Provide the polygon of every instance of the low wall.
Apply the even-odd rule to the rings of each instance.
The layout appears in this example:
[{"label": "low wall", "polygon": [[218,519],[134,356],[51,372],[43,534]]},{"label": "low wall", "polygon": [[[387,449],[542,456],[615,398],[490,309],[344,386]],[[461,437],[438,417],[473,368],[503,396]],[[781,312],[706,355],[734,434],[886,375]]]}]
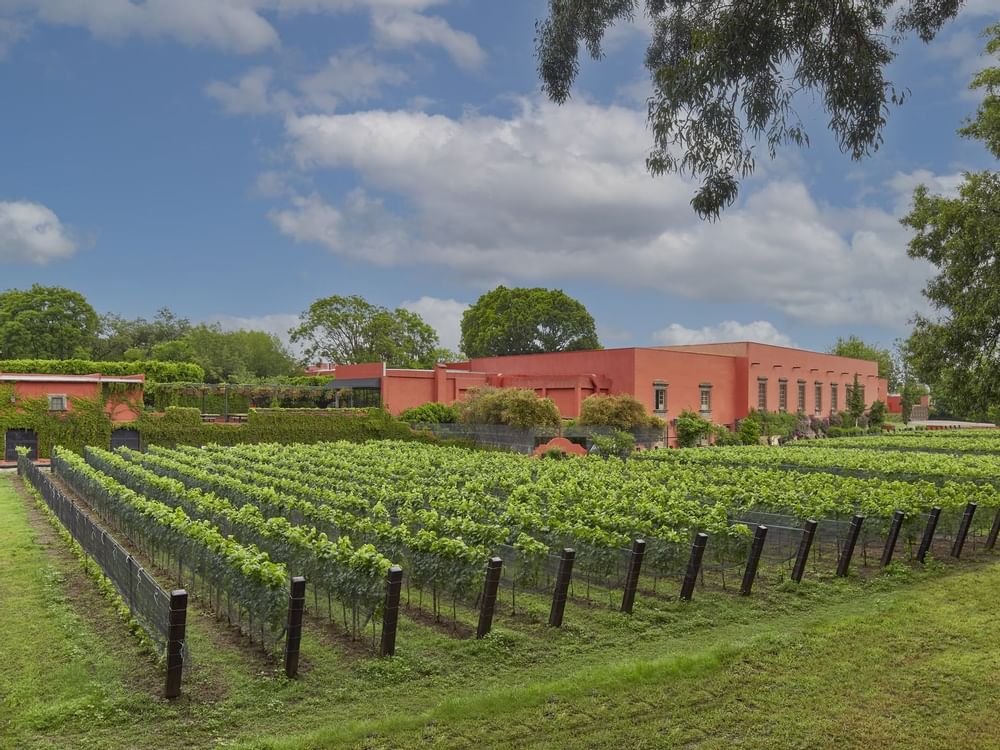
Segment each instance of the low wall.
[{"label": "low wall", "polygon": [[[607,436],[616,430],[609,427],[575,426],[559,431],[547,428],[520,428],[503,425],[460,424],[411,424],[412,429],[427,431],[442,439],[466,440],[480,446],[504,449],[527,454],[532,453],[536,447],[545,443],[555,437],[563,437],[588,449],[592,446],[594,435]],[[647,449],[665,446],[664,431],[655,429],[641,429],[628,431],[636,438],[637,447]]]}]

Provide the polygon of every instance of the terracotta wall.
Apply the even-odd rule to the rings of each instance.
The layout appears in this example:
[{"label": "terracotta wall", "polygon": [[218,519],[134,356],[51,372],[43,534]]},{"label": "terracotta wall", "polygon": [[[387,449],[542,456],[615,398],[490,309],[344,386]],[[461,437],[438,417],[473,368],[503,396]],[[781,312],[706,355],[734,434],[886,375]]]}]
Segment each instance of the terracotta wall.
[{"label": "terracotta wall", "polygon": [[[100,383],[83,382],[15,381],[14,386],[15,398],[46,398],[50,395],[66,395],[68,399],[68,410],[72,410],[72,398],[78,398],[94,400],[100,398],[102,391]],[[120,398],[109,400],[104,409],[113,422],[130,422],[137,418],[142,407],[142,389],[138,388],[120,395]]]}]

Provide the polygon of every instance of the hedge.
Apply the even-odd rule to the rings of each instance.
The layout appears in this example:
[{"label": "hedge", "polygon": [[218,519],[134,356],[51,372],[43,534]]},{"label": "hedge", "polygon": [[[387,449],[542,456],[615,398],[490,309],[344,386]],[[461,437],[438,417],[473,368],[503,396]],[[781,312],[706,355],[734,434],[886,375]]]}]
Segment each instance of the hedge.
[{"label": "hedge", "polygon": [[127,362],[121,361],[97,361],[77,359],[59,360],[29,359],[0,360],[0,372],[13,373],[29,373],[75,375],[85,375],[97,373],[110,376],[145,375],[149,382],[203,382],[205,375],[204,370],[197,364],[180,362],[146,361]]}]

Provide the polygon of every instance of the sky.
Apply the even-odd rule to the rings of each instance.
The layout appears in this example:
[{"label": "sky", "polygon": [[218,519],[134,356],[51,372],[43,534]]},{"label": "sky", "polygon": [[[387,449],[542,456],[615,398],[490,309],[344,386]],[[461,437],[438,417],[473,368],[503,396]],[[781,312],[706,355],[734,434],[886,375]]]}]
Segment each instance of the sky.
[{"label": "sky", "polygon": [[559,287],[589,308],[605,347],[748,339],[820,350],[851,333],[886,347],[907,334],[913,314],[927,309],[920,293],[931,268],[906,256],[907,230],[898,223],[918,183],[947,194],[955,191],[964,171],[996,166],[983,147],[955,133],[979,100],[966,86],[986,64],[980,32],[1000,16],[1000,0],[972,0],[929,46],[913,39],[901,45],[888,77],[910,93],[904,105],[891,111],[882,149],[860,163],[839,152],[816,100],[799,101],[812,144],[761,162],[718,222],[699,221],[689,206],[695,186],[677,174],[651,178],[643,164],[652,141],[645,116],[650,83],[642,62],[649,30],[642,16],[609,32],[603,61],[584,60],[572,100],[558,107],[541,93],[534,55],[534,23],[547,13],[542,0],[0,0],[0,290],[40,284],[66,286],[83,293],[98,312],[150,317],[162,306],[192,320],[285,333],[314,299],[356,293],[379,305],[415,310],[438,330],[443,345],[457,350],[462,310],[495,285]]}]

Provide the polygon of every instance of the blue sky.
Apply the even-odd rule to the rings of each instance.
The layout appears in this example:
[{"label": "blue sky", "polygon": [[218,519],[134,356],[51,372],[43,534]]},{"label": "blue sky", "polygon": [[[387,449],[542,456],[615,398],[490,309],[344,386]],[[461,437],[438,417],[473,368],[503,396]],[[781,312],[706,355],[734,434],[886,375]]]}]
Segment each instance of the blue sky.
[{"label": "blue sky", "polygon": [[648,31],[642,19],[611,32],[604,61],[584,64],[572,102],[558,108],[541,97],[533,55],[534,21],[546,14],[543,0],[503,3],[444,0],[0,0],[0,289],[40,283],[78,289],[101,312],[150,316],[163,305],[186,317],[283,332],[316,297],[356,293],[384,306],[413,308],[439,329],[444,344],[454,348],[463,307],[497,284],[559,287],[581,300],[595,316],[605,346],[620,346],[747,338],[821,349],[852,332],[886,345],[907,333],[907,321],[918,308],[927,268],[905,257],[906,231],[897,223],[918,183],[953,191],[963,171],[992,165],[984,149],[954,134],[978,101],[965,87],[974,72],[987,64],[978,33],[1000,15],[1000,0],[974,0],[933,44],[906,43],[890,73],[895,83],[911,90],[907,104],[892,112],[881,151],[860,163],[839,153],[814,102],[800,102],[813,145],[760,164],[735,205],[715,224],[700,222],[688,208],[693,186],[677,175],[651,179],[642,165],[650,140],[644,117],[648,78],[641,64]]}]

